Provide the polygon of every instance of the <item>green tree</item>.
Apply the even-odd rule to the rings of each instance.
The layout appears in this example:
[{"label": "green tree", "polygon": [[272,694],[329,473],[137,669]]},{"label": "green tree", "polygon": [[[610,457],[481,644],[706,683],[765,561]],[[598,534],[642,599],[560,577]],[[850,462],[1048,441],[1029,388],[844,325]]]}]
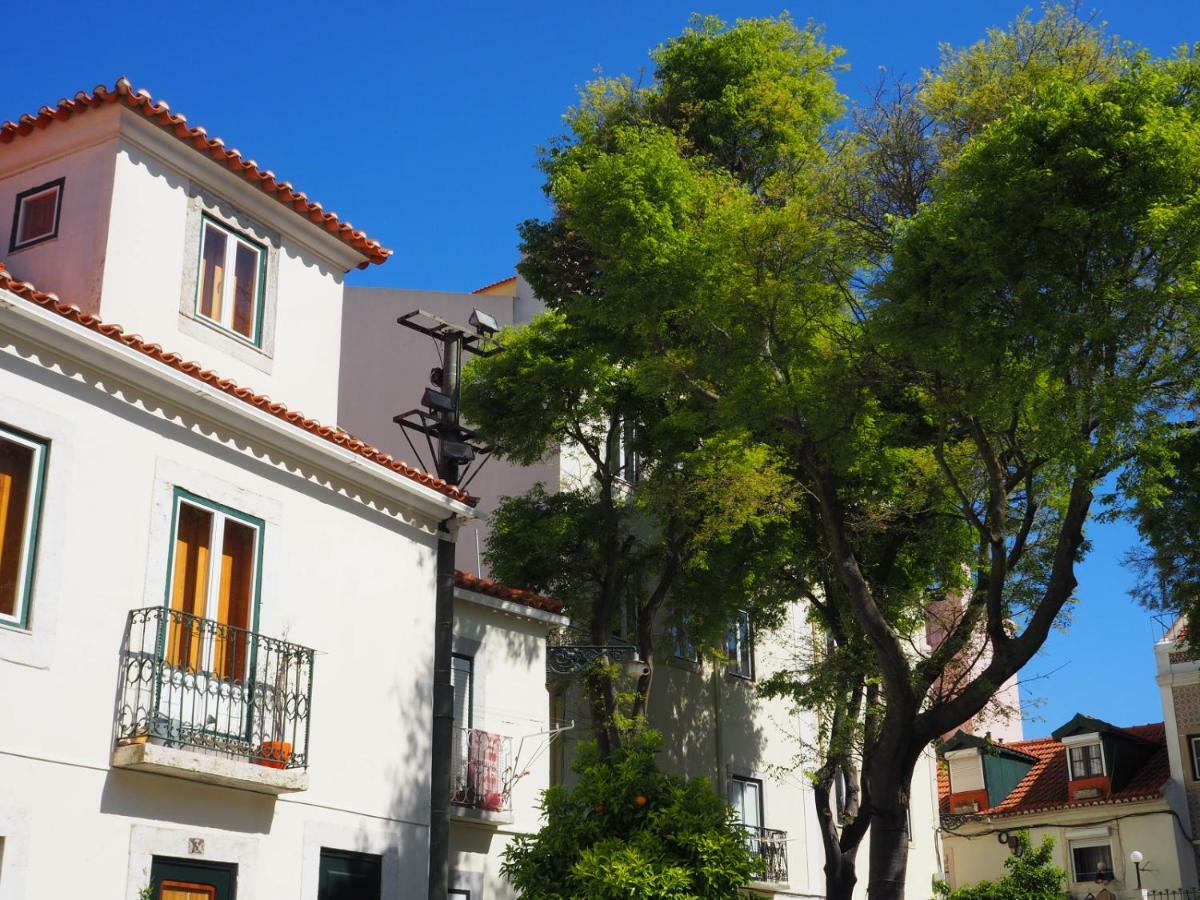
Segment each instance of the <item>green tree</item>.
[{"label": "green tree", "polygon": [[1015,842],[1013,853],[1004,861],[1005,875],[995,882],[985,881],[952,891],[944,884],[938,884],[935,900],[1060,900],[1065,891],[1066,873],[1053,864],[1054,839],[1046,837],[1038,848],[1031,848],[1028,831],[1013,832],[1009,838]]},{"label": "green tree", "polygon": [[579,781],[573,787],[555,786],[545,792],[542,802],[544,825],[536,834],[517,836],[505,850],[502,872],[526,900],[659,900],[701,898],[708,900],[732,900],[741,896],[740,888],[759,872],[760,861],[749,852],[743,831],[732,819],[732,812],[705,779],[688,780],[659,772],[654,762],[660,736],[648,730],[627,741],[603,759],[595,745],[581,744],[573,765]]},{"label": "green tree", "polygon": [[[1189,55],[1163,61],[1108,43],[1096,28],[1056,9],[1039,26],[1022,20],[963,58],[953,57],[925,90],[902,94],[925,106],[895,120],[932,129],[911,157],[934,170],[908,202],[867,220],[887,226],[868,243],[846,202],[904,197],[854,167],[913,141],[849,140],[847,155],[830,153],[836,54],[786,19],[722,24],[705,19],[657,52],[656,82],[644,88],[613,80],[594,85],[567,120],[572,131],[543,158],[555,216],[523,228],[526,277],[567,322],[584,323],[620,365],[652,384],[673,385],[680,404],[770,450],[813,518],[792,533],[819,541],[819,554],[837,586],[828,600],[843,606],[869,650],[868,676],[880,682],[879,735],[862,759],[871,835],[870,896],[885,900],[904,894],[908,794],[915,762],[932,740],[971,718],[1037,651],[1072,597],[1098,490],[1117,475],[1121,500],[1152,495],[1154,465],[1195,397],[1200,227],[1196,65]],[[751,107],[773,95],[746,89],[744,43],[758,40],[780,86],[793,92],[793,128],[765,129]],[[912,647],[929,606],[951,592],[964,596],[963,613],[931,653]],[[969,108],[938,106],[938,84],[967,84]],[[1008,40],[1041,27],[1054,41]],[[986,665],[962,669],[962,658],[975,653]],[[1099,55],[1074,52],[1091,41]]]},{"label": "green tree", "polygon": [[[585,683],[600,751],[605,757],[646,720],[660,629],[671,616],[668,598],[675,596],[705,598],[674,616],[696,645],[716,645],[733,609],[752,609],[766,620],[777,606],[777,581],[765,576],[772,524],[786,517],[791,503],[784,479],[768,451],[734,432],[720,432],[682,412],[634,367],[617,363],[592,330],[551,311],[501,336],[506,352],[473,361],[463,374],[463,411],[504,457],[525,465],[557,452],[569,479],[552,492],[541,485],[524,495],[502,499],[494,516],[486,554],[491,571],[504,582],[544,591],[564,600],[575,625],[587,630],[592,645],[611,645],[614,632],[631,637],[647,670],[626,693],[613,666],[595,666],[586,673]],[[728,550],[737,537],[754,541],[758,550],[734,556]]]},{"label": "green tree", "polygon": [[1191,622],[1200,622],[1200,434],[1191,422],[1181,422],[1181,434],[1169,443],[1160,459],[1141,459],[1142,481],[1148,488],[1140,493],[1133,506],[1133,516],[1143,543],[1128,554],[1127,561],[1138,575],[1132,595],[1150,609],[1188,617]]}]

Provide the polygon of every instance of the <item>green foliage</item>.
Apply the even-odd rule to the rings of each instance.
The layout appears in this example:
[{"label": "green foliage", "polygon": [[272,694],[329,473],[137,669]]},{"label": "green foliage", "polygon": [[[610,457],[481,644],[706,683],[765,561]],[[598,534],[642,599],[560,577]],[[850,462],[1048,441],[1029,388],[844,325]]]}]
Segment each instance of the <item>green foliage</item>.
[{"label": "green foliage", "polygon": [[602,762],[594,745],[581,745],[573,765],[579,779],[574,787],[556,786],[545,792],[542,803],[544,824],[538,833],[516,837],[505,851],[502,872],[525,900],[667,900],[671,898],[738,898],[739,888],[754,877],[759,863],[748,851],[743,830],[733,823],[731,810],[705,779],[688,780],[658,771],[655,761],[659,735],[647,731]]},{"label": "green foliage", "polygon": [[1141,458],[1141,483],[1154,486],[1138,497],[1133,512],[1143,545],[1132,550],[1127,560],[1138,576],[1133,592],[1134,597],[1150,609],[1188,616],[1191,622],[1200,622],[1200,433],[1189,431],[1170,441],[1160,459]]},{"label": "green foliage", "polygon": [[[830,139],[841,102],[834,85],[838,52],[786,18],[723,24],[703,19],[659,50],[652,84],[607,79],[589,87],[542,162],[554,216],[523,227],[523,273],[552,308],[566,337],[602,353],[604,367],[629,389],[619,403],[644,429],[644,450],[659,481],[638,492],[638,510],[658,510],[656,536],[679,534],[694,554],[658,557],[655,572],[677,564],[698,579],[671,584],[671,605],[704,607],[699,576],[720,570],[748,597],[809,597],[818,624],[834,637],[827,677],[775,678],[770,689],[863,725],[823,748],[839,766],[859,758],[869,768],[876,841],[899,841],[911,770],[927,742],[971,718],[1037,650],[1071,601],[1098,493],[1116,483],[1111,511],[1137,509],[1152,530],[1176,512],[1164,497],[1182,482],[1176,441],[1198,400],[1200,348],[1200,66],[1191,52],[1160,60],[1108,37],[1100,25],[1053,5],[1037,21],[1026,15],[966,50],[945,50],[942,67],[877,115],[855,118],[860,133],[843,142]],[[764,478],[743,481],[755,510],[740,517],[737,501],[720,504],[720,477],[694,496],[686,488],[694,474],[738,470],[765,461]],[[911,642],[934,601],[964,598],[940,645],[922,659]],[[872,896],[893,897],[903,871],[872,872]],[[960,663],[983,642],[990,646],[975,670]]]},{"label": "green foliage", "polygon": [[952,891],[944,884],[938,884],[935,900],[1059,900],[1064,894],[1066,873],[1053,864],[1054,839],[1046,837],[1038,848],[1031,848],[1028,832],[1013,832],[1009,839],[1016,842],[1014,855],[1009,856],[1004,863],[1006,874],[995,882],[984,881],[977,884]]},{"label": "green foliage", "polygon": [[951,155],[971,137],[980,133],[988,123],[1000,117],[1013,102],[1024,102],[1047,82],[1089,84],[1109,80],[1122,73],[1134,52],[1132,47],[1105,33],[1104,24],[1092,18],[1081,19],[1073,6],[1047,2],[1040,17],[1035,19],[1027,9],[1005,28],[989,28],[986,38],[961,49],[943,43],[939,69],[927,75],[921,89],[920,104],[940,126],[944,138],[943,149]]}]

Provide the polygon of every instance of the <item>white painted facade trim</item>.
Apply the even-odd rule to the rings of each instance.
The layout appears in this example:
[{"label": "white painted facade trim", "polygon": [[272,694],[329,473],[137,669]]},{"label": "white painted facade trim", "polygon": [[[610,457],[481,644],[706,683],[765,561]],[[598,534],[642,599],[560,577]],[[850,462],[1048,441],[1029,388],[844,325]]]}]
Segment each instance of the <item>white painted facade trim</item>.
[{"label": "white painted facade trim", "polygon": [[240,400],[231,399],[221,391],[162,364],[107,337],[95,333],[0,288],[0,326],[57,353],[65,352],[107,373],[151,388],[151,393],[226,425],[240,426],[246,435],[341,477],[356,475],[358,484],[402,502],[410,511],[445,518],[452,516],[467,518],[474,517],[471,507]]},{"label": "white painted facade trim", "polygon": [[569,625],[569,619],[565,616],[462,588],[455,588],[455,598],[491,609],[506,615],[541,623],[551,626],[560,627]]}]

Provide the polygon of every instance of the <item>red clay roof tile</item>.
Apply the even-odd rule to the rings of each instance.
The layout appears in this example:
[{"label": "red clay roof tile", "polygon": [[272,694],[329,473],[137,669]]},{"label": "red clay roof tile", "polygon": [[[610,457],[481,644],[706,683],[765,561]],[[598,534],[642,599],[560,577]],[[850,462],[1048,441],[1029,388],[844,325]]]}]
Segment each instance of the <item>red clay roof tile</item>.
[{"label": "red clay roof tile", "polygon": [[341,221],[336,213],[325,211],[320,204],[310,200],[288,182],[279,180],[273,172],[259,167],[256,161],[244,159],[237,149],[227,149],[221,138],[209,138],[204,128],[189,126],[184,115],[171,112],[166,101],[153,99],[146,89],[134,90],[128,79],[121,77],[111,89],[101,84],[90,92],[80,91],[71,99],[60,99],[55,107],[43,106],[36,115],[24,114],[16,122],[8,121],[0,123],[0,144],[7,144],[20,137],[107,104],[119,103],[141,114],[148,120],[246,180],[294,211],[350,246],[373,263],[384,263],[394,253],[347,222]]},{"label": "red clay roof tile", "polygon": [[411,466],[372,446],[337,427],[325,425],[285,406],[202,367],[199,363],[184,360],[177,353],[167,352],[158,344],[149,342],[137,335],[124,332],[119,325],[105,323],[97,317],[83,312],[77,307],[62,303],[56,295],[38,290],[30,283],[17,281],[0,262],[0,287],[19,297],[112,340],[123,344],[169,367],[208,384],[216,389],[330,442],[344,448],[453,499],[473,506],[477,501],[462,490],[433,475]]},{"label": "red clay roof tile", "polygon": [[497,582],[481,578],[462,571],[455,570],[455,584],[464,589],[506,600],[553,613],[561,614],[565,608],[563,602],[555,598],[522,589],[507,587]]},{"label": "red clay roof tile", "polygon": [[[1065,747],[1060,741],[1050,738],[1005,743],[1004,747],[1034,756],[1038,761],[1002,802],[981,812],[993,817],[1074,808],[1133,802],[1161,797],[1163,787],[1170,777],[1168,753],[1163,722],[1118,729],[1129,734],[1157,744],[1157,749],[1128,784],[1121,790],[1106,797],[1068,802],[1068,776]],[[949,782],[944,763],[938,763],[938,787],[942,813],[948,812]]]}]

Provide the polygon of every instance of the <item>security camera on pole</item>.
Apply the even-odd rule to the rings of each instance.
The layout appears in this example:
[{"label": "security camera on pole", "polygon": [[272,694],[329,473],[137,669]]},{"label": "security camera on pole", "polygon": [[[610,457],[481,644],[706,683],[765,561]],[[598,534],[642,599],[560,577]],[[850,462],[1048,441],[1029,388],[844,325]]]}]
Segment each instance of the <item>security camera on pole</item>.
[{"label": "security camera on pole", "polygon": [[[430,370],[431,387],[425,388],[420,407],[395,416],[417,458],[449,484],[466,488],[490,453],[490,448],[477,444],[474,432],[460,424],[459,387],[463,351],[485,357],[504,350],[492,336],[500,329],[494,317],[475,309],[469,320],[471,328],[456,325],[419,309],[401,316],[397,323],[433,338],[442,345],[441,366]],[[453,528],[455,516],[440,523],[438,536],[434,649],[433,711],[431,740],[430,839],[428,885],[428,900],[445,900],[448,892],[449,816],[453,730],[453,693],[451,671],[455,545]],[[408,433],[423,434],[433,466],[427,464]],[[463,480],[477,460],[480,464]]]}]

